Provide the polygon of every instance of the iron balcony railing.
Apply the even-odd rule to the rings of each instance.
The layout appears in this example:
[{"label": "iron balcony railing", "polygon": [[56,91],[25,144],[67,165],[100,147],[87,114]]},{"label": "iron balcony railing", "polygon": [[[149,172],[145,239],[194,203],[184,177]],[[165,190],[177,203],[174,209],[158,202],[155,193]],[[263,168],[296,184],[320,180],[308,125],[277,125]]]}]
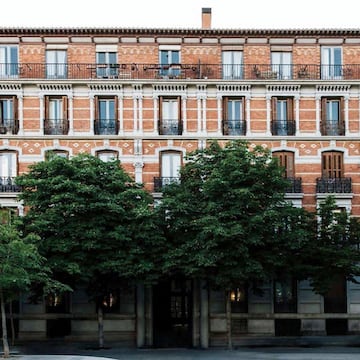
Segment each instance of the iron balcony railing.
[{"label": "iron balcony railing", "polygon": [[316,192],[319,193],[351,193],[352,191],[352,182],[351,178],[317,178],[316,183]]},{"label": "iron balcony railing", "polygon": [[94,134],[97,135],[117,135],[119,130],[119,121],[115,119],[96,119],[94,123]]},{"label": "iron balcony railing", "polygon": [[10,193],[17,192],[21,192],[21,187],[15,183],[16,178],[14,177],[0,177],[0,192],[12,192]]},{"label": "iron balcony railing", "polygon": [[182,121],[178,119],[163,119],[159,120],[158,125],[159,135],[182,135],[183,128],[182,123]]},{"label": "iron balcony railing", "polygon": [[19,130],[19,123],[18,119],[5,119],[1,121],[0,122],[0,135],[7,134],[17,134]]},{"label": "iron balcony railing", "polygon": [[70,63],[47,64],[43,63],[0,63],[0,79],[106,79],[127,79],[131,80],[142,79],[196,79],[251,80],[360,80],[360,64],[338,65],[298,64],[204,64],[200,63],[194,64],[162,64],[124,63],[116,64]]},{"label": "iron balcony railing", "polygon": [[302,193],[302,179],[300,178],[287,178],[289,184],[286,190],[286,193]]},{"label": "iron balcony railing", "polygon": [[295,121],[293,120],[272,120],[271,123],[271,129],[272,135],[281,136],[290,136],[295,135],[295,129],[296,131],[295,125]]},{"label": "iron balcony railing", "polygon": [[154,192],[162,192],[162,189],[166,186],[173,183],[179,183],[180,179],[179,177],[154,177]]},{"label": "iron balcony railing", "polygon": [[340,122],[339,120],[327,120],[321,122],[321,135],[328,136],[333,136],[331,135],[338,136],[344,136],[345,134],[345,126],[344,122]]},{"label": "iron balcony railing", "polygon": [[246,133],[246,121],[244,120],[223,120],[222,124],[223,132],[224,135],[234,136],[237,135],[245,135]]},{"label": "iron balcony railing", "polygon": [[44,122],[44,134],[47,135],[67,135],[68,133],[69,127],[69,123],[67,119],[45,119]]}]

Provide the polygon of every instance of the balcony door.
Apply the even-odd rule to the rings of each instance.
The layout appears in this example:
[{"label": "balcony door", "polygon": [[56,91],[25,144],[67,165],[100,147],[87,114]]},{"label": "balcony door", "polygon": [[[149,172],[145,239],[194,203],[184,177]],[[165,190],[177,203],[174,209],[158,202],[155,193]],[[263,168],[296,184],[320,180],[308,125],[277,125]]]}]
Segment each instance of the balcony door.
[{"label": "balcony door", "polygon": [[96,102],[95,113],[95,134],[100,135],[116,135],[118,131],[117,110],[118,105],[117,104],[117,97],[113,97],[105,98],[96,97],[95,102]]},{"label": "balcony door", "polygon": [[343,153],[334,151],[334,152],[330,151],[328,152],[323,152],[322,155],[322,177],[326,179],[338,179],[343,177],[344,170],[343,167]]},{"label": "balcony door", "polygon": [[175,76],[175,77],[180,75],[181,70],[176,66],[173,69],[171,65],[178,65],[180,64],[180,51],[178,50],[160,50],[159,54],[160,70],[160,76]]},{"label": "balcony door", "polygon": [[115,52],[97,52],[96,54],[97,70],[97,77],[104,78],[113,78],[117,77],[118,73],[117,57],[117,53]]},{"label": "balcony door", "polygon": [[17,97],[5,97],[0,99],[0,134],[11,133],[16,134],[18,130],[17,107]]},{"label": "balcony door", "polygon": [[272,134],[278,136],[282,136],[295,135],[295,124],[293,106],[293,98],[281,97],[272,97]]},{"label": "balcony door", "polygon": [[321,123],[321,134],[327,136],[332,136],[330,135],[338,136],[345,135],[344,109],[343,98],[330,98],[332,97],[326,98],[325,97],[321,99],[321,110],[322,114]]},{"label": "balcony door", "polygon": [[323,47],[321,53],[321,78],[326,80],[327,79],[331,80],[332,79],[340,79],[342,75],[342,51],[341,47]]},{"label": "balcony door", "polygon": [[1,191],[12,191],[16,190],[15,181],[14,181],[17,175],[17,152],[0,152],[0,183]]},{"label": "balcony door", "polygon": [[292,53],[290,52],[273,52],[271,53],[271,57],[272,71],[277,74],[277,79],[284,79],[284,80],[293,78],[292,77]]},{"label": "balcony door", "polygon": [[161,185],[164,186],[168,184],[173,182],[177,182],[179,179],[179,173],[181,166],[181,154],[182,153],[173,151],[171,152],[163,152],[161,155]]},{"label": "balcony door", "polygon": [[14,77],[18,76],[18,48],[15,46],[0,46],[0,77]]},{"label": "balcony door", "polygon": [[295,174],[294,165],[294,153],[289,151],[279,151],[272,153],[273,157],[275,157],[279,160],[279,164],[284,170],[284,177],[287,178],[294,178]]},{"label": "balcony door", "polygon": [[181,115],[180,97],[169,98],[161,97],[160,99],[159,130],[159,135],[181,135],[182,131],[181,124]]},{"label": "balcony door", "polygon": [[46,53],[46,77],[49,78],[66,78],[67,76],[67,54],[65,50],[47,50]]},{"label": "balcony door", "polygon": [[44,130],[46,135],[63,135],[67,134],[68,130],[68,126],[67,101],[67,97],[65,96],[58,97],[46,96],[45,101],[45,119]]},{"label": "balcony door", "polygon": [[224,135],[245,135],[246,130],[245,121],[244,98],[233,98],[225,97],[224,100],[224,112],[223,127],[223,131]]},{"label": "balcony door", "polygon": [[222,69],[223,79],[241,79],[243,74],[243,68],[242,70],[243,62],[243,55],[242,51],[223,51],[222,54]]}]

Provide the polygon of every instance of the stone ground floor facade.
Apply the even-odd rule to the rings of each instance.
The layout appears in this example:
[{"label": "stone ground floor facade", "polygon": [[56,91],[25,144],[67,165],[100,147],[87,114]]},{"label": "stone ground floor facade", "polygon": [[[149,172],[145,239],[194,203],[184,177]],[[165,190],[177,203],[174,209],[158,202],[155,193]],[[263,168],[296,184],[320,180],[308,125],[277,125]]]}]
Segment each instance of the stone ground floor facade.
[{"label": "stone ground floor facade", "polygon": [[[208,290],[204,282],[181,279],[171,279],[154,286],[146,286],[140,285],[133,289],[123,289],[104,298],[108,304],[112,301],[113,307],[104,310],[104,329],[106,341],[115,341],[125,346],[138,347],[199,347],[204,348],[226,346],[228,339],[228,316],[226,310],[226,297],[224,292]],[[349,335],[360,334],[360,285],[343,281],[339,279],[325,297],[314,293],[308,282],[274,282],[263,286],[261,294],[240,287],[230,292],[231,314],[231,329],[233,345],[241,344],[245,338],[267,336]],[[31,304],[24,296],[15,312],[15,331],[19,340],[40,340],[61,338],[65,340],[80,341],[96,340],[98,326],[95,303],[89,302],[85,292],[76,291],[67,297],[50,297],[36,304]]]}]

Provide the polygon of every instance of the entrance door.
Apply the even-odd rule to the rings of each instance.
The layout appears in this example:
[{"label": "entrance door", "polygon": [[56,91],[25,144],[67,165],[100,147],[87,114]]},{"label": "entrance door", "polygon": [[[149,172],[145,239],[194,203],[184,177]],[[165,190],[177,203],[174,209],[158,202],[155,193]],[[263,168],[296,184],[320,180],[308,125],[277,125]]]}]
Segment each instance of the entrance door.
[{"label": "entrance door", "polygon": [[190,280],[186,280],[182,278],[175,278],[161,283],[154,287],[153,296],[153,320],[154,347],[185,347],[192,346],[192,284]]}]

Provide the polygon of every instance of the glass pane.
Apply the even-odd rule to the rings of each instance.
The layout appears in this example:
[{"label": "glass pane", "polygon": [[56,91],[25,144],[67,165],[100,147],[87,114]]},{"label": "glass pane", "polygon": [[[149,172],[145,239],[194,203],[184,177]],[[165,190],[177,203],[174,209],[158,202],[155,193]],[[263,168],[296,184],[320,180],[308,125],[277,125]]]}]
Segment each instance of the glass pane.
[{"label": "glass pane", "polygon": [[105,57],[105,53],[103,52],[97,52],[96,54],[97,60],[97,64],[105,64],[106,62]]},{"label": "glass pane", "polygon": [[117,54],[115,52],[112,52],[108,53],[108,63],[111,64],[116,64],[117,62]]},{"label": "glass pane", "polygon": [[169,64],[168,53],[168,51],[166,51],[162,50],[161,52],[160,50],[160,63],[163,64]]},{"label": "glass pane", "polygon": [[169,63],[178,64],[180,63],[180,60],[179,51],[171,51],[171,62]]},{"label": "glass pane", "polygon": [[162,159],[161,176],[164,177],[177,178],[179,175],[181,160],[180,154],[172,153],[165,153],[167,154],[162,154]]},{"label": "glass pane", "polygon": [[16,158],[15,154],[11,153],[2,153],[4,154],[0,154],[0,177],[15,177],[16,175]]}]

